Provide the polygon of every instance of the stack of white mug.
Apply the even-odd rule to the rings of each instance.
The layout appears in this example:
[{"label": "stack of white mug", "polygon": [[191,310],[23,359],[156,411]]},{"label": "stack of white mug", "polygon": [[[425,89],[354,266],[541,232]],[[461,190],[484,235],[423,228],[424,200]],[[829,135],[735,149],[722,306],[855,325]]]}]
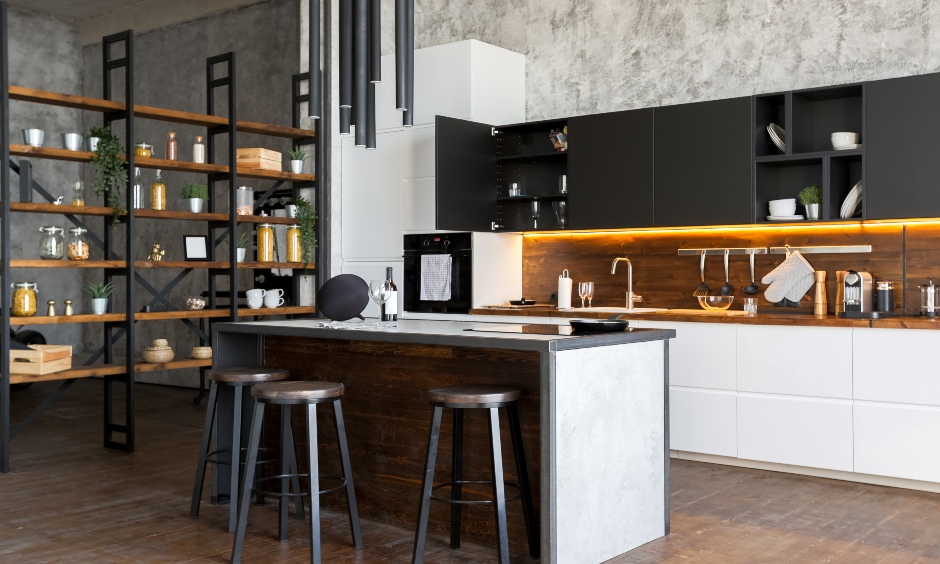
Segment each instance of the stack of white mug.
[{"label": "stack of white mug", "polygon": [[248,307],[252,309],[259,309],[263,306],[269,308],[275,308],[283,305],[286,301],[283,297],[284,289],[273,289],[269,290],[259,289],[253,289],[246,292]]}]

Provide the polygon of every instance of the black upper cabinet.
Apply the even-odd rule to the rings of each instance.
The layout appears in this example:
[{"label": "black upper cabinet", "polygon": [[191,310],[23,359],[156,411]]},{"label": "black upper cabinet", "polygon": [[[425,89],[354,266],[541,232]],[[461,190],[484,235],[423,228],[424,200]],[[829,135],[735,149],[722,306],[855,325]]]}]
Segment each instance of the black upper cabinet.
[{"label": "black upper cabinet", "polygon": [[682,226],[744,224],[753,222],[751,180],[751,97],[729,99],[656,108],[654,112],[655,126],[655,185],[654,222],[656,226]]},{"label": "black upper cabinet", "polygon": [[916,76],[867,83],[867,130],[864,142],[867,148],[867,166],[865,192],[867,219],[877,219],[929,217],[940,216],[940,191],[937,186],[940,175],[940,92],[940,73]]},{"label": "black upper cabinet", "polygon": [[492,126],[448,117],[436,116],[436,228],[443,230],[468,231],[491,231],[491,225],[496,215],[496,157],[492,135]]},{"label": "black upper cabinet", "polygon": [[643,109],[569,118],[568,181],[570,188],[568,195],[568,207],[569,229],[594,229],[636,227],[648,227],[653,225],[653,183],[654,161],[653,132],[653,109]]}]

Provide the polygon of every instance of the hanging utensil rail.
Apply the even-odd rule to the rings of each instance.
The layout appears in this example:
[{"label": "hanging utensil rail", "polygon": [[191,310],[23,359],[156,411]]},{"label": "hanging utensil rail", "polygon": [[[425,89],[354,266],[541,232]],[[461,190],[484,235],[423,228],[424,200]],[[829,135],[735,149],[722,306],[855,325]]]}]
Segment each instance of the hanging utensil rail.
[{"label": "hanging utensil rail", "polygon": [[770,254],[786,254],[793,251],[798,251],[803,254],[839,254],[862,253],[868,253],[872,252],[872,245],[852,245],[830,246],[791,246],[787,245],[780,247],[770,247]]},{"label": "hanging utensil rail", "polygon": [[765,247],[754,247],[750,248],[728,248],[684,249],[678,249],[678,256],[701,256],[703,252],[706,255],[724,255],[726,251],[731,255],[767,254],[769,250]]}]

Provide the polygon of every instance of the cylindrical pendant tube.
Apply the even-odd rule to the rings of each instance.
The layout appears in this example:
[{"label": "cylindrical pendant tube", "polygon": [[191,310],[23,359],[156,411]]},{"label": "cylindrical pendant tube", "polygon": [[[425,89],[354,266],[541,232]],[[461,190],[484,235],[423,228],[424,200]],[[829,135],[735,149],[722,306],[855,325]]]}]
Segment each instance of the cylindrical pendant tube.
[{"label": "cylindrical pendant tube", "polygon": [[406,48],[407,50],[406,31],[406,20],[405,15],[407,6],[406,4],[407,0],[395,0],[395,55],[396,67],[395,71],[396,91],[396,109],[402,111],[406,109],[405,104]]},{"label": "cylindrical pendant tube", "polygon": [[375,97],[376,83],[369,83],[368,87],[366,111],[367,115],[366,130],[366,149],[376,149],[377,145],[376,140]]},{"label": "cylindrical pendant tube", "polygon": [[309,90],[308,113],[311,118],[320,119],[321,103],[320,60],[320,0],[308,0],[309,8],[308,53]]},{"label": "cylindrical pendant tube", "polygon": [[339,110],[340,135],[347,136],[351,134],[351,119],[352,109],[349,107],[340,107]]},{"label": "cylindrical pendant tube", "polygon": [[369,0],[369,78],[370,82],[375,83],[381,82],[381,0]]},{"label": "cylindrical pendant tube", "polygon": [[355,142],[356,147],[364,147],[366,143],[366,124],[368,120],[368,112],[364,111],[367,105],[368,67],[368,0],[355,0],[353,13],[354,19],[354,52],[353,104],[356,109],[353,119]]},{"label": "cylindrical pendant tube", "polygon": [[339,0],[339,34],[340,38],[339,53],[339,92],[340,108],[347,108],[352,106],[353,94],[353,0]]},{"label": "cylindrical pendant tube", "polygon": [[414,4],[413,0],[406,0],[406,51],[405,102],[406,111],[403,115],[403,126],[408,127],[413,125],[414,111]]}]

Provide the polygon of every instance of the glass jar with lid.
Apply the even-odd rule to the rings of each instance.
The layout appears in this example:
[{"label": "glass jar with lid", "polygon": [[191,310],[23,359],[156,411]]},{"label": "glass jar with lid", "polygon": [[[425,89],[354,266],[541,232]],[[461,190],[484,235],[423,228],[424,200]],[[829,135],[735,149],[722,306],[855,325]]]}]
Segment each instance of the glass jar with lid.
[{"label": "glass jar with lid", "polygon": [[39,244],[40,248],[40,259],[54,260],[61,259],[64,253],[64,231],[61,227],[53,226],[43,226],[39,229],[41,233]]},{"label": "glass jar with lid", "polygon": [[236,215],[253,215],[254,197],[254,192],[252,188],[247,186],[239,186],[236,192]]},{"label": "glass jar with lid", "polygon": [[149,144],[145,143],[137,143],[135,146],[134,154],[138,157],[148,158],[152,157],[153,151],[153,146]]},{"label": "glass jar with lid", "polygon": [[10,285],[13,289],[11,300],[11,315],[18,317],[27,317],[35,315],[37,310],[38,294],[38,287],[36,283],[28,282],[15,282]]},{"label": "glass jar with lid", "polygon": [[258,262],[274,262],[274,224],[263,223],[258,226],[256,239],[257,257]]},{"label": "glass jar with lid", "polygon": [[166,210],[166,186],[163,182],[160,169],[156,170],[156,171],[156,176],[151,186],[151,209],[154,210],[161,211]]},{"label": "glass jar with lid", "polygon": [[292,225],[287,228],[287,262],[297,263],[302,262],[302,257],[301,234],[300,228],[296,225]]},{"label": "glass jar with lid", "polygon": [[69,235],[66,244],[66,255],[67,259],[77,261],[88,260],[90,253],[90,247],[86,235],[87,229],[80,227],[69,228]]}]

